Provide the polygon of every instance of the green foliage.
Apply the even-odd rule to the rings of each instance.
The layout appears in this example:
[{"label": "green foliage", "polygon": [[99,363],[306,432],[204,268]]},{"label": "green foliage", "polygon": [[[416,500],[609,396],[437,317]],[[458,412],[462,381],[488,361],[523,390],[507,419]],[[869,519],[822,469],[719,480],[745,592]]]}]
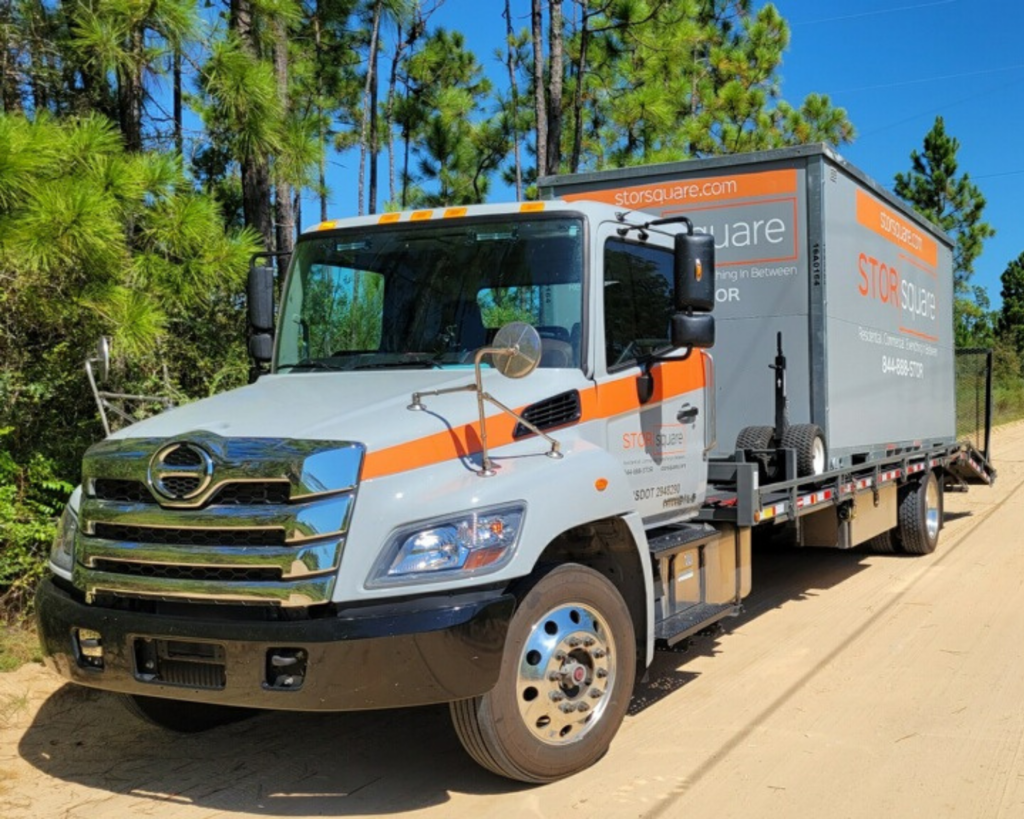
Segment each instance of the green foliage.
[{"label": "green foliage", "polygon": [[980,346],[992,337],[987,322],[981,318],[988,305],[978,303],[978,290],[971,290],[969,283],[974,271],[974,263],[981,253],[984,241],[995,234],[995,230],[982,219],[986,199],[966,173],[959,176],[957,155],[960,145],[959,141],[946,133],[943,118],[939,115],[930,131],[925,135],[923,151],[914,150],[911,154],[911,170],[906,174],[896,173],[894,191],[924,217],[946,231],[954,239],[953,262],[954,284],[954,319],[957,342],[959,346]]},{"label": "green foliage", "polygon": [[1002,304],[998,319],[998,333],[1019,355],[1024,355],[1024,253],[1021,254],[1009,264],[1001,276],[1002,288],[1001,292]]},{"label": "green foliage", "polygon": [[238,296],[255,242],[250,231],[226,232],[216,201],[194,191],[173,155],[126,152],[115,127],[99,115],[61,121],[44,115],[32,120],[16,115],[0,115],[0,273],[5,285],[0,294],[0,429],[5,430],[0,446],[0,599],[19,606],[52,532],[52,520],[78,476],[82,451],[101,435],[93,400],[82,372],[82,362],[101,334],[112,336],[118,387],[127,392],[159,392],[184,398],[244,381],[244,317]]},{"label": "green foliage", "polygon": [[[817,141],[838,145],[852,141],[854,132],[844,109],[834,107],[826,95],[812,94],[797,107],[781,99],[778,74],[790,37],[788,24],[770,2],[753,12],[749,0],[629,0],[593,5],[569,40],[563,134],[563,169],[571,172],[759,150]],[[580,155],[572,146],[578,139]]]},{"label": "green foliage", "polygon": [[54,536],[56,519],[74,486],[57,475],[56,463],[35,452],[24,466],[17,463],[7,445],[12,427],[0,428],[0,542],[3,546],[0,550],[0,620],[5,619],[5,613],[20,612],[28,603],[36,583],[41,576],[50,544]]},{"label": "green foliage", "polygon": [[923,152],[911,151],[911,170],[906,174],[896,173],[894,192],[909,203],[917,212],[943,229],[954,239],[954,281],[957,294],[964,294],[974,270],[974,263],[981,253],[984,240],[995,235],[995,230],[982,219],[986,201],[980,190],[970,179],[969,174],[958,175],[958,161],[959,141],[946,133],[943,118],[939,115],[930,131],[925,135]]}]

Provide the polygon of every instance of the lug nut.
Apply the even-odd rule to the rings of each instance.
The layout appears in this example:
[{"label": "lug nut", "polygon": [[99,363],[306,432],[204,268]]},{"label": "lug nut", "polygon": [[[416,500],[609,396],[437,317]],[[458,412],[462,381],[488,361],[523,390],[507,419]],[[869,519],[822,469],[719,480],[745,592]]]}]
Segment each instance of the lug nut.
[{"label": "lug nut", "polygon": [[560,651],[555,653],[554,659],[560,662],[565,660],[567,655],[563,652]]},{"label": "lug nut", "polygon": [[561,711],[564,713],[573,713],[576,709],[576,705],[570,702],[566,702],[559,706]]},{"label": "lug nut", "polygon": [[549,695],[551,700],[555,702],[561,701],[565,699],[565,695],[563,692],[555,690],[557,691],[552,691]]},{"label": "lug nut", "polygon": [[580,702],[576,708],[581,712],[585,712],[589,710],[589,705],[584,702]]},{"label": "lug nut", "polygon": [[603,649],[599,648],[592,651],[592,656],[599,659],[605,657],[608,653]]},{"label": "lug nut", "polygon": [[594,645],[595,641],[592,637],[588,637],[583,639],[583,645],[586,647],[590,647]]},{"label": "lug nut", "polygon": [[607,677],[608,673],[607,669],[601,668],[596,669],[596,677],[603,679]]},{"label": "lug nut", "polygon": [[573,648],[578,647],[582,642],[579,637],[573,636],[566,640],[567,645]]},{"label": "lug nut", "polygon": [[589,696],[595,699],[599,698],[603,695],[603,691],[597,688],[592,688],[589,692]]}]

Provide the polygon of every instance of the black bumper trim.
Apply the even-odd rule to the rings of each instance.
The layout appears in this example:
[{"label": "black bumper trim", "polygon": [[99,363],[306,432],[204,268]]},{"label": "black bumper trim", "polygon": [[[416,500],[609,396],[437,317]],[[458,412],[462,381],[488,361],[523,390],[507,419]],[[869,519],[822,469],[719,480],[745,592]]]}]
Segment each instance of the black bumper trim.
[{"label": "black bumper trim", "polygon": [[[495,593],[424,599],[389,609],[385,606],[316,620],[244,622],[203,618],[169,617],[102,608],[81,602],[48,578],[39,587],[36,604],[39,633],[48,665],[74,683],[110,691],[257,708],[309,711],[341,711],[419,705],[463,699],[487,693],[497,681],[506,635],[515,604],[513,595]],[[134,647],[137,637],[215,643],[223,647],[226,685],[219,691],[145,681],[135,672]],[[267,651],[284,648],[303,650],[308,658],[306,676],[300,688],[285,691],[268,687],[266,677]],[[89,629],[102,634],[103,670],[96,670],[78,658],[74,630]]]}]

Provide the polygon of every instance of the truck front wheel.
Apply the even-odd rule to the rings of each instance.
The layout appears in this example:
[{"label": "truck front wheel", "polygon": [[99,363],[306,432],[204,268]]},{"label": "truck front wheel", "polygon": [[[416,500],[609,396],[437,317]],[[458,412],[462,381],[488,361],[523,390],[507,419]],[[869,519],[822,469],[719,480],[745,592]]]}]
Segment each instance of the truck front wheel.
[{"label": "truck front wheel", "polygon": [[140,695],[125,694],[121,696],[122,703],[132,714],[156,726],[180,733],[198,733],[209,729],[241,720],[256,713],[251,709],[187,701],[174,700]]},{"label": "truck front wheel", "polygon": [[461,743],[476,762],[500,776],[531,783],[551,782],[585,769],[603,756],[622,722],[631,697],[636,668],[635,630],[627,607],[615,586],[598,572],[576,564],[564,564],[531,576],[510,625],[499,680],[494,689],[480,697],[450,703],[451,718]]}]

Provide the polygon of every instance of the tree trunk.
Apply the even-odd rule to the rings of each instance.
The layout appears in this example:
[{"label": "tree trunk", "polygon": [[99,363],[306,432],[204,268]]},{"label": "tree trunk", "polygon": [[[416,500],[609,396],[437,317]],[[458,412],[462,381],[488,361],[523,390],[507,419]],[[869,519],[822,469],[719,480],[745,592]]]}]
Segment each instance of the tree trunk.
[{"label": "tree trunk", "polygon": [[[276,248],[278,252],[290,252],[294,249],[295,233],[295,218],[292,197],[292,185],[278,169],[275,190],[275,195],[277,210]],[[274,67],[278,94],[285,117],[289,116],[288,63],[288,35],[286,22],[279,16],[275,16],[272,25],[274,40]]]},{"label": "tree trunk", "polygon": [[542,0],[532,0],[532,12],[531,17],[532,23],[533,57],[534,101],[536,121],[535,129],[536,137],[537,169],[538,177],[546,172],[547,164],[547,136],[546,105],[544,77],[543,31]]},{"label": "tree trunk", "polygon": [[323,108],[320,103],[322,92],[322,17],[321,0],[316,0],[313,20],[315,55],[315,86],[317,98],[317,127],[319,147],[318,156],[318,193],[320,209],[320,222],[327,221],[326,154],[326,140]]},{"label": "tree trunk", "polygon": [[587,54],[591,33],[589,27],[589,16],[584,8],[581,15],[581,22],[579,54],[576,69],[576,83],[573,101],[573,144],[569,168],[569,173],[577,173],[581,162],[583,123],[583,93],[587,68]]},{"label": "tree trunk", "polygon": [[378,177],[379,135],[379,114],[377,102],[378,97],[379,57],[379,47],[374,52],[371,80],[369,132],[369,174],[368,213],[373,214],[377,213]]},{"label": "tree trunk", "polygon": [[130,152],[141,152],[142,146],[143,68],[145,58],[143,53],[144,45],[143,31],[140,27],[130,33],[132,65],[117,71],[119,122],[126,148]]},{"label": "tree trunk", "polygon": [[367,61],[366,81],[364,86],[363,105],[360,133],[360,149],[357,215],[365,215],[365,184],[367,156],[369,148],[370,109],[375,106],[375,99],[371,99],[371,94],[376,88],[374,75],[376,63],[376,53],[378,45],[380,24],[382,12],[383,0],[377,0],[374,4],[371,36]]},{"label": "tree trunk", "polygon": [[506,22],[507,50],[507,57],[506,61],[509,79],[511,106],[512,110],[510,120],[512,130],[515,178],[515,194],[517,202],[523,199],[523,190],[519,132],[518,127],[519,99],[516,78],[516,54],[510,4],[512,0],[506,0],[503,15]]},{"label": "tree trunk", "polygon": [[[271,207],[271,185],[270,172],[266,157],[258,156],[241,156],[239,160],[240,165],[243,200],[243,218],[246,225],[251,227],[259,233],[263,240],[265,250],[270,250],[274,244],[273,221]],[[229,25],[236,34],[243,48],[252,55],[257,55],[253,32],[253,12],[250,0],[231,0]]]},{"label": "tree trunk", "polygon": [[555,174],[559,170],[561,155],[563,79],[563,24],[561,0],[550,0],[549,7],[550,24],[549,33],[549,49],[550,61],[547,129],[546,174]]},{"label": "tree trunk", "polygon": [[18,58],[23,48],[23,39],[24,33],[21,29],[15,34],[15,16],[11,0],[6,1],[0,18],[4,31],[3,52],[0,56],[0,104],[4,113],[19,113],[23,109],[20,89],[21,81],[18,64]]},{"label": "tree trunk", "polygon": [[[385,127],[387,131],[389,199],[392,203],[396,201],[397,188],[396,183],[396,172],[394,150],[394,133],[393,120],[394,104],[397,92],[398,66],[407,43],[403,38],[401,25],[397,29],[395,50],[388,82],[388,88],[385,107]],[[412,43],[415,37],[416,27],[415,21],[410,28],[408,45]]]},{"label": "tree trunk", "polygon": [[180,45],[174,49],[173,60],[173,121],[175,149],[179,157],[183,157],[184,150],[183,137],[182,75],[182,54]]}]

